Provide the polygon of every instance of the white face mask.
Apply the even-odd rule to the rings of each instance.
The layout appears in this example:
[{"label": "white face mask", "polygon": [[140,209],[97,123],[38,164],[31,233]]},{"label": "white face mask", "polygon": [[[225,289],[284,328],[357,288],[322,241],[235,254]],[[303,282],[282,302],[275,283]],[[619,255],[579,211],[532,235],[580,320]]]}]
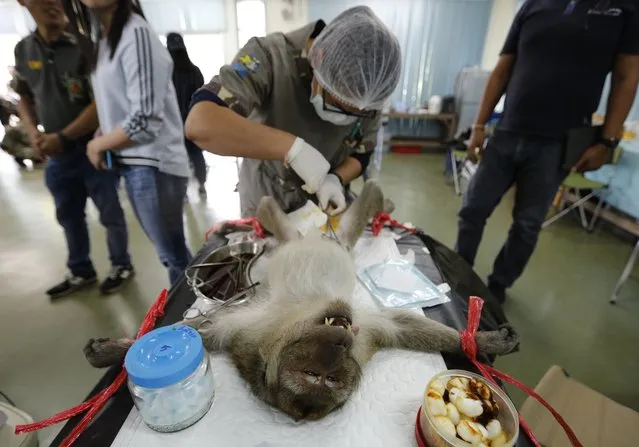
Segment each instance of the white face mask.
[{"label": "white face mask", "polygon": [[344,114],[327,110],[324,110],[324,102],[323,98],[321,94],[312,95],[310,101],[313,105],[318,116],[323,120],[339,126],[344,126],[353,124],[357,121],[358,117]]}]

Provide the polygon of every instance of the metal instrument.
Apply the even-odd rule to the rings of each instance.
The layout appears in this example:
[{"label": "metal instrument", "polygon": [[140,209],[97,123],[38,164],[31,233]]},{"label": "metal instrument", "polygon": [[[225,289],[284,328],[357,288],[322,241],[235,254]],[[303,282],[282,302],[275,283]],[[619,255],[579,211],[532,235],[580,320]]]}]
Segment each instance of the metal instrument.
[{"label": "metal instrument", "polygon": [[[264,251],[264,244],[261,240],[228,245],[214,250],[200,263],[189,266],[185,272],[187,282],[198,299],[203,300],[207,307],[224,304],[233,298],[236,304],[243,302],[249,297],[240,300],[236,296],[242,292],[253,290],[253,282],[250,276],[250,271],[254,263]],[[240,296],[245,296],[246,292]]]}]

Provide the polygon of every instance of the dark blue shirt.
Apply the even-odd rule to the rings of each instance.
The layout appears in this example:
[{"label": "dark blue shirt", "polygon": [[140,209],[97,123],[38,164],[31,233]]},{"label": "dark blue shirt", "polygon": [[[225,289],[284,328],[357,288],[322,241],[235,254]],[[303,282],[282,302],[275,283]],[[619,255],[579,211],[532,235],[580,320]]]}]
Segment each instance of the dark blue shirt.
[{"label": "dark blue shirt", "polygon": [[599,104],[606,77],[613,67],[616,56],[620,54],[639,54],[639,0],[528,0],[521,8],[515,18],[501,55],[515,55],[514,68],[507,88],[504,112],[499,128],[513,132],[562,138],[569,129],[589,124]]}]

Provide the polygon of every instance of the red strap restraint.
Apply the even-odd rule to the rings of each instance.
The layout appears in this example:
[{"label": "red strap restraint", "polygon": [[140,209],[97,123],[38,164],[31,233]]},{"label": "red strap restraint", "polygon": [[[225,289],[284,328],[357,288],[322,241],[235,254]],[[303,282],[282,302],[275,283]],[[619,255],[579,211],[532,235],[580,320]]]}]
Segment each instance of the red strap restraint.
[{"label": "red strap restraint", "polygon": [[[80,414],[88,410],[83,418],[68,436],[64,439],[60,445],[62,447],[68,447],[72,445],[82,433],[115,392],[125,383],[127,376],[126,370],[122,366],[122,370],[111,385],[80,405],[61,412],[47,419],[35,423],[16,426],[15,433],[19,435],[25,433],[35,431],[53,425],[71,418]],[[136,339],[152,330],[155,326],[157,318],[163,315],[168,295],[167,289],[161,292],[156,301],[148,311],[137,334]]]},{"label": "red strap restraint", "polygon": [[[550,411],[554,417],[563,428],[574,447],[583,447],[573,431],[568,425],[566,421],[539,395],[533,390],[508,375],[480,362],[476,358],[477,350],[477,346],[475,342],[475,337],[479,324],[481,312],[483,305],[483,300],[478,297],[471,297],[469,304],[468,324],[466,329],[461,332],[461,340],[462,350],[484,377],[498,386],[499,386],[494,378],[498,378],[519,388],[534,398]],[[525,422],[521,416],[519,416],[520,425],[535,446],[540,447],[541,445],[530,428]]]},{"label": "red strap restraint", "polygon": [[378,236],[381,231],[386,224],[394,228],[400,228],[412,233],[418,232],[416,228],[408,227],[395,220],[391,218],[389,214],[384,212],[379,212],[373,219],[371,225],[372,231],[374,236]]},{"label": "red strap restraint", "polygon": [[265,232],[263,228],[256,217],[252,218],[247,218],[236,220],[223,221],[213,226],[206,231],[205,235],[205,239],[209,238],[211,234],[218,232],[224,225],[234,225],[240,227],[245,227],[254,231],[259,238],[265,238]]},{"label": "red strap restraint", "polygon": [[[461,340],[462,350],[484,377],[498,386],[496,378],[516,386],[535,399],[548,409],[564,430],[574,447],[583,447],[573,431],[559,413],[555,410],[539,395],[533,390],[508,375],[478,361],[476,357],[477,353],[477,346],[475,340],[475,336],[478,329],[481,313],[484,301],[478,297],[470,297],[467,329],[461,332]],[[387,224],[392,227],[398,227],[410,232],[417,232],[417,229],[407,227],[394,220],[387,213],[381,212],[374,217],[371,225],[373,233],[376,236],[380,233],[383,227]],[[536,447],[541,447],[541,445],[530,428],[520,415],[519,417],[520,425]]]}]

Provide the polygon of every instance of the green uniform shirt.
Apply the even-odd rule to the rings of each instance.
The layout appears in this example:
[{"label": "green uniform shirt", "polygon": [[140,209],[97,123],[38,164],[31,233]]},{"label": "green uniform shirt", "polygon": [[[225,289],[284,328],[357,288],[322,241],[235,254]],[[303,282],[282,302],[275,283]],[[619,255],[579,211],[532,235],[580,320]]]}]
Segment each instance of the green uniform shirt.
[{"label": "green uniform shirt", "polygon": [[[372,152],[376,144],[377,134],[381,120],[380,113],[374,118],[358,120],[355,124],[339,126],[320,119],[310,101],[311,94],[312,70],[304,52],[308,40],[323,28],[323,22],[319,21],[287,34],[274,33],[261,38],[253,38],[240,51],[231,64],[222,67],[219,74],[203,87],[220,98],[233,110],[244,117],[287,132],[302,138],[321,152],[334,169],[354,153]],[[238,188],[243,216],[254,216],[261,197],[268,195],[274,196],[286,212],[304,205],[309,196],[301,190],[301,181],[293,171],[284,167],[283,162],[245,159],[242,164]]]},{"label": "green uniform shirt", "polygon": [[88,68],[74,37],[67,33],[62,34],[56,42],[46,43],[35,31],[20,41],[15,48],[16,84],[16,90],[18,94],[30,97],[34,103],[39,122],[48,133],[61,131],[70,123],[92,102]]}]

